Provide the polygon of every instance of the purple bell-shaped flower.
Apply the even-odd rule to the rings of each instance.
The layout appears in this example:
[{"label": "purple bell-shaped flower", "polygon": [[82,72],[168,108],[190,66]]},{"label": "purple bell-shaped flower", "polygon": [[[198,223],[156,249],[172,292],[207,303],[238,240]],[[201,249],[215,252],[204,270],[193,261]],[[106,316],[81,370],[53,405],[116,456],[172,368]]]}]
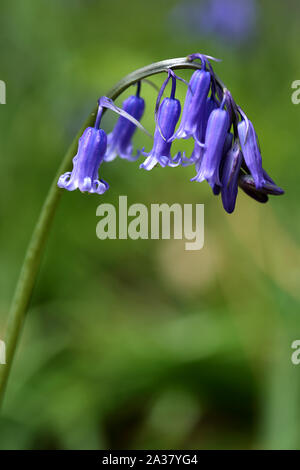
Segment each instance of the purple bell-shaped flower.
[{"label": "purple bell-shaped flower", "polygon": [[220,108],[214,110],[210,113],[205,134],[205,147],[200,165],[198,169],[198,174],[191,180],[201,182],[206,179],[213,188],[216,185],[221,186],[219,171],[225,143],[228,136],[228,132],[231,124],[228,111],[224,109],[225,99],[224,99]]},{"label": "purple bell-shaped flower", "polygon": [[261,153],[259,148],[258,139],[254,127],[252,123],[246,116],[242,111],[241,113],[243,118],[241,122],[238,123],[237,129],[241,147],[246,164],[252,176],[255,183],[256,188],[259,189],[263,187],[264,181],[264,176],[262,166],[262,162]]},{"label": "purple bell-shaped flower", "polygon": [[199,142],[198,131],[200,123],[205,120],[205,111],[206,103],[211,83],[211,76],[210,72],[205,70],[205,60],[203,63],[204,68],[200,70],[196,70],[191,77],[186,95],[181,121],[179,127],[174,136],[173,139],[185,139],[192,137]]},{"label": "purple bell-shaped flower", "polygon": [[[136,161],[142,151],[138,151],[136,155],[132,155],[133,149],[132,138],[136,130],[136,125],[123,116],[120,116],[112,132],[107,136],[107,148],[104,160],[107,161],[111,161],[115,159],[117,155],[124,159],[131,161]],[[139,121],[140,121],[143,115],[145,107],[144,99],[140,97],[140,82],[138,82],[137,93],[138,94],[130,96],[123,102],[122,109]]]},{"label": "purple bell-shaped flower", "polygon": [[[150,171],[158,162],[162,167],[169,166],[179,166],[181,154],[179,152],[173,159],[171,156],[171,147],[172,143],[170,139],[174,134],[175,128],[180,116],[181,109],[180,100],[175,99],[176,83],[176,75],[169,69],[168,77],[164,83],[158,97],[157,104],[158,110],[156,114],[156,126],[154,136],[154,142],[152,150],[148,153],[144,154],[148,157],[139,167]],[[168,82],[172,76],[172,88],[170,98],[164,98],[161,104],[159,103],[164,90]]]},{"label": "purple bell-shaped flower", "polygon": [[103,180],[98,180],[98,172],[100,165],[103,161],[107,145],[107,137],[105,132],[99,128],[103,108],[99,105],[95,127],[87,127],[79,140],[77,153],[73,160],[73,167],[72,172],[67,172],[60,176],[57,185],[61,188],[72,191],[78,188],[80,191],[85,192],[103,194],[109,187],[108,183]]},{"label": "purple bell-shaped flower", "polygon": [[229,213],[232,213],[234,210],[237,196],[238,192],[238,184],[239,174],[243,158],[238,141],[235,141],[233,146],[226,154],[221,172],[221,195],[224,209]]}]

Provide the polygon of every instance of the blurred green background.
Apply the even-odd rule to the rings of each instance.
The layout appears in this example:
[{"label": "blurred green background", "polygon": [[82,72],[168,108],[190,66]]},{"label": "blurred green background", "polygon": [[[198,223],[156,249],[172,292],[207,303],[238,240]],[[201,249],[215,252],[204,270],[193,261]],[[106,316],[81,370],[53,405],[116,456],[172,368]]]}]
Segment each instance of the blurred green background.
[{"label": "blurred green background", "polygon": [[[300,337],[299,299],[300,295],[299,145],[300,106],[291,104],[291,83],[300,78],[299,50],[300,7],[298,1],[260,1],[255,36],[238,46],[200,32],[191,34],[176,17],[177,1],[162,1],[30,0],[1,1],[0,30],[0,78],[7,84],[7,105],[0,105],[1,201],[0,338],[4,337],[5,322],[24,253],[46,193],[64,153],[100,95],[105,94],[120,78],[137,68],[156,61],[200,51],[223,59],[213,67],[254,123],[261,142],[264,167],[287,194],[262,206],[241,193],[234,214],[227,215],[207,184],[190,183],[194,168],[159,169],[149,172],[139,170],[138,164],[117,160],[101,167],[101,175],[112,187],[103,197],[65,191],[56,215],[8,387],[0,425],[0,449],[133,449],[300,448],[300,368],[291,363],[291,343]],[[182,240],[102,241],[96,238],[96,207],[102,202],[117,203],[119,195],[128,195],[128,203],[205,203],[205,247],[199,252],[185,251]],[[142,87],[147,109],[142,124],[152,132],[156,91],[146,84]],[[135,145],[150,150],[148,138],[137,131]],[[105,130],[110,130],[117,118],[108,111],[103,121]],[[184,100],[185,84],[178,84],[178,95]],[[179,74],[188,79],[191,73],[185,70]],[[188,8],[188,2],[180,2],[181,8]],[[165,76],[153,79],[159,85]]]}]

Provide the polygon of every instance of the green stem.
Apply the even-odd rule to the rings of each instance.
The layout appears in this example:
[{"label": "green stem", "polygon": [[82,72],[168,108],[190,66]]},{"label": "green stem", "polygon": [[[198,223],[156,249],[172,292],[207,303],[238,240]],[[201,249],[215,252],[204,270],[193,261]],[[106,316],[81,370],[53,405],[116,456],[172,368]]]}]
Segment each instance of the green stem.
[{"label": "green stem", "polygon": [[[5,340],[6,346],[6,365],[0,365],[0,406],[2,402],[7,382],[11,368],[17,345],[30,301],[39,268],[42,255],[49,232],[56,208],[59,202],[62,192],[57,186],[58,177],[69,169],[73,157],[76,153],[77,149],[78,140],[85,128],[94,124],[97,107],[87,120],[76,136],[68,150],[52,183],[42,209],[28,246],[14,295],[8,318]],[[168,68],[177,69],[195,69],[200,68],[200,64],[188,61],[186,58],[176,58],[155,63],[137,70],[119,81],[110,91],[107,96],[114,100],[124,91],[133,84],[152,75],[158,74],[164,71]],[[224,85],[218,80],[221,87]]]}]

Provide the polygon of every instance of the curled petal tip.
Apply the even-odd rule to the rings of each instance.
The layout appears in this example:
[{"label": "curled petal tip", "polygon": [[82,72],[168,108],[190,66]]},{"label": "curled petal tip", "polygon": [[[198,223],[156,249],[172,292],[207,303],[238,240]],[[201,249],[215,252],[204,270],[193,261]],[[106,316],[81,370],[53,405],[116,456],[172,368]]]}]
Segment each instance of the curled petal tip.
[{"label": "curled petal tip", "polygon": [[110,187],[108,183],[102,179],[100,181],[98,180],[94,181],[95,189],[95,193],[99,194],[100,195],[105,193],[109,188]]}]

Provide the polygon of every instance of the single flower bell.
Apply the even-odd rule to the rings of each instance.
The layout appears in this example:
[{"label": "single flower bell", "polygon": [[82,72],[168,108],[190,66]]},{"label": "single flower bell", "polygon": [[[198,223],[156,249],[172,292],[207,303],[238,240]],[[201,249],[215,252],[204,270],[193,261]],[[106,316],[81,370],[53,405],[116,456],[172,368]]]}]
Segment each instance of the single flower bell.
[{"label": "single flower bell", "polygon": [[[175,99],[176,83],[176,76],[170,69],[168,72],[168,77],[165,81],[159,93],[156,105],[156,126],[154,136],[154,142],[152,150],[148,153],[144,153],[148,158],[139,167],[146,170],[151,170],[159,163],[162,167],[169,166],[176,166],[180,164],[180,159],[181,155],[179,152],[173,159],[171,156],[171,147],[172,143],[170,140],[174,133],[175,128],[180,116],[181,109],[180,100]],[[172,88],[170,98],[164,98],[161,104],[159,104],[166,85],[172,76]]]},{"label": "single flower bell", "polygon": [[99,128],[102,114],[103,108],[99,105],[95,126],[86,128],[79,140],[77,153],[73,160],[73,167],[72,172],[67,172],[60,176],[57,185],[61,188],[71,191],[78,189],[83,192],[102,194],[109,188],[108,183],[103,180],[98,180],[98,172],[100,165],[103,161],[107,146],[107,137],[105,132]]},{"label": "single flower bell", "polygon": [[240,110],[242,117],[242,121],[238,123],[237,129],[241,147],[246,164],[252,176],[255,183],[255,187],[258,189],[262,188],[265,181],[262,166],[262,162],[261,153],[259,148],[258,139],[254,127],[252,123],[242,111]]},{"label": "single flower bell", "polygon": [[200,144],[198,136],[198,129],[200,124],[205,118],[205,106],[211,83],[211,75],[209,71],[206,71],[205,67],[206,61],[203,59],[203,68],[194,72],[190,80],[186,96],[181,121],[178,129],[173,138],[174,139],[185,139],[192,137]]},{"label": "single flower bell", "polygon": [[238,192],[238,184],[239,174],[243,158],[238,141],[236,140],[232,148],[228,151],[224,160],[223,166],[221,172],[221,194],[223,206],[228,213],[232,213],[234,210],[237,196]]},{"label": "single flower bell", "polygon": [[[136,125],[123,116],[120,116],[112,132],[108,134],[107,149],[104,159],[107,162],[115,159],[117,155],[124,159],[131,161],[135,161],[140,155],[141,151],[138,151],[135,156],[132,155],[133,149],[132,138],[136,130]],[[123,102],[122,109],[137,120],[140,121],[143,115],[145,107],[144,99],[140,97],[140,82],[137,83],[137,94],[129,97]]]},{"label": "single flower bell", "polygon": [[221,183],[219,173],[220,165],[226,140],[231,123],[228,111],[224,109],[225,101],[225,96],[220,108],[213,110],[210,115],[208,120],[205,137],[205,147],[198,174],[191,180],[201,182],[206,179],[213,188],[216,185],[221,186]]}]

